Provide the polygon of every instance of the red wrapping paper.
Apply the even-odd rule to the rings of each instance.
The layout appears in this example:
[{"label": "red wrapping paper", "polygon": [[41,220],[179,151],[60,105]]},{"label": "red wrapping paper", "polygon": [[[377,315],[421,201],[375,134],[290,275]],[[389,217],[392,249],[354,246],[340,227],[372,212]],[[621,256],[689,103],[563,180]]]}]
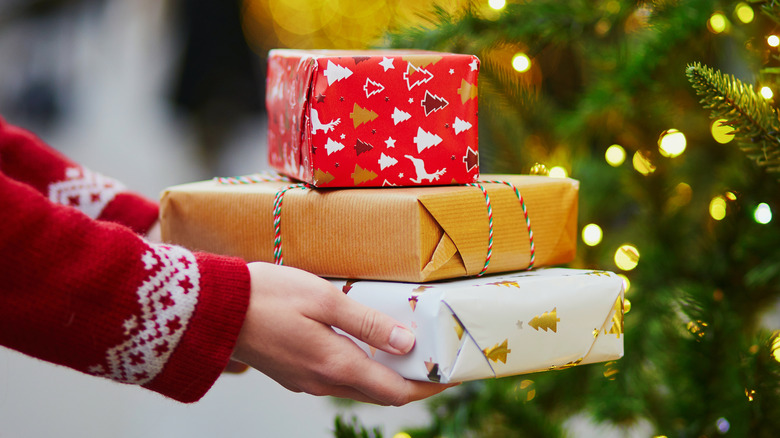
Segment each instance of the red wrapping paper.
[{"label": "red wrapping paper", "polygon": [[477,180],[479,175],[477,133],[477,79],[480,63],[476,56],[436,52],[391,50],[371,51],[308,51],[277,49],[269,52],[266,100],[269,118],[268,142],[270,164],[277,171],[319,187],[413,186],[469,183]]}]

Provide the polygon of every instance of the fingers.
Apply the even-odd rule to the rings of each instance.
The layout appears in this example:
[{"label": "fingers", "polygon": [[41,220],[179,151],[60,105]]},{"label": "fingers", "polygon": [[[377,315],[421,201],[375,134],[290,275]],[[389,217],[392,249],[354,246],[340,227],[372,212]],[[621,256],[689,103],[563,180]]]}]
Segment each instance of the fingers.
[{"label": "fingers", "polygon": [[324,312],[319,318],[321,322],[341,329],[360,340],[374,347],[392,354],[406,354],[413,348],[415,340],[414,334],[408,329],[394,319],[376,310],[363,305],[345,296],[334,288],[335,293],[328,294],[329,303],[323,308]]}]

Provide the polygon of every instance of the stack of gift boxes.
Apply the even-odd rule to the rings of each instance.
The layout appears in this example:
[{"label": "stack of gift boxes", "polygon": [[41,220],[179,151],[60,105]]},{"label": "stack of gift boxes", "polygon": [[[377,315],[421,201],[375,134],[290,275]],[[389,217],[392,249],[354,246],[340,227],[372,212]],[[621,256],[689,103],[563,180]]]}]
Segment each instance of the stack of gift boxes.
[{"label": "stack of gift boxes", "polygon": [[267,96],[269,162],[278,173],[219,178],[167,188],[161,198],[161,220],[164,240],[192,248],[297,267],[332,280],[348,296],[394,317],[415,332],[417,341],[410,355],[392,356],[356,341],[368,354],[410,379],[453,382],[533,372],[617,359],[623,354],[623,281],[611,272],[547,267],[571,262],[576,250],[578,182],[571,179],[529,175],[479,175],[477,125],[479,61],[476,56],[422,51],[318,51],[272,50],[268,58]]}]

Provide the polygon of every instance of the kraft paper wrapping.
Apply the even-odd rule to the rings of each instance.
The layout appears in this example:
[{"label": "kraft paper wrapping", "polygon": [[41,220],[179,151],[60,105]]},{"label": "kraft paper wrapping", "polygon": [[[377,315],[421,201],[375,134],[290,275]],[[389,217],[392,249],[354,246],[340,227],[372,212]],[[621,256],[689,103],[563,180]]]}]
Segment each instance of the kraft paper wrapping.
[{"label": "kraft paper wrapping", "polygon": [[624,293],[622,279],[610,272],[554,268],[427,284],[337,280],[332,282],[353,299],[390,315],[414,331],[417,340],[413,350],[405,356],[392,355],[369,347],[364,343],[352,338],[369,356],[393,369],[406,378],[446,383],[498,377],[558,369],[618,359],[623,356],[623,299]]},{"label": "kraft paper wrapping", "polygon": [[[370,189],[291,189],[284,193],[281,215],[283,264],[303,269],[323,277],[420,282],[476,275],[482,270],[488,253],[489,221],[485,198],[479,188],[466,186],[438,186]],[[160,216],[163,240],[193,249],[238,256],[248,261],[273,261],[274,241],[273,204],[276,193],[292,183],[279,181],[232,185],[211,180],[169,187],[161,196]],[[530,175],[484,175],[482,179],[510,181],[517,187],[525,202],[533,233],[535,248],[535,267],[563,264],[572,260],[576,252],[578,181]],[[492,207],[494,229],[492,254],[486,274],[527,269],[530,259],[529,235],[522,208],[513,190],[505,184],[485,183]]]}]

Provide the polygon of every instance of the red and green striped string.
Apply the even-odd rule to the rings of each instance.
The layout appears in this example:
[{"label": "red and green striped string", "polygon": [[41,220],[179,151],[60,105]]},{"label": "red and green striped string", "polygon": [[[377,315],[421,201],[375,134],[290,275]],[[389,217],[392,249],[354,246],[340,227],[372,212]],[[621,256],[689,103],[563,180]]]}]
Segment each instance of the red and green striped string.
[{"label": "red and green striped string", "polygon": [[[483,184],[503,184],[512,188],[521,206],[527,227],[530,247],[530,257],[529,264],[526,269],[532,269],[535,261],[535,249],[534,238],[527,207],[521,194],[515,185],[507,181],[481,181],[473,183],[469,183],[465,185],[480,188],[486,203],[488,218],[488,246],[484,266],[477,276],[482,276],[486,273],[492,257],[493,247],[493,211],[489,195]],[[283,266],[282,236],[281,231],[281,211],[284,194],[288,191],[295,188],[310,189],[314,187],[306,183],[294,183],[279,189],[275,195],[273,206],[274,243],[273,254],[273,263]],[[264,174],[257,173],[249,175],[234,177],[217,177],[213,179],[222,184],[251,184],[261,182],[292,182],[289,178],[280,175]]]}]

